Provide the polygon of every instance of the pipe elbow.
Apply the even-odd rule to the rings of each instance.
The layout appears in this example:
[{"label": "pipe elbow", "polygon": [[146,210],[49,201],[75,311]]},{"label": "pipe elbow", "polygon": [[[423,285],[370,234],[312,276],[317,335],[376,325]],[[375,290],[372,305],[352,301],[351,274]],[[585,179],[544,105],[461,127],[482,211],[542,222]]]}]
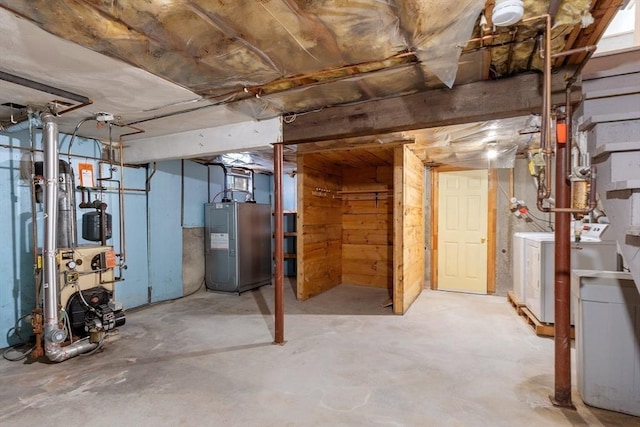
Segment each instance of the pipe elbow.
[{"label": "pipe elbow", "polygon": [[52,342],[45,342],[45,354],[50,361],[55,362],[61,362],[67,359],[65,356],[65,353],[60,345]]},{"label": "pipe elbow", "polygon": [[88,341],[77,341],[69,346],[63,347],[51,341],[47,341],[45,344],[45,354],[50,361],[59,363],[81,354],[91,351],[97,348],[100,345],[97,343],[92,343]]}]

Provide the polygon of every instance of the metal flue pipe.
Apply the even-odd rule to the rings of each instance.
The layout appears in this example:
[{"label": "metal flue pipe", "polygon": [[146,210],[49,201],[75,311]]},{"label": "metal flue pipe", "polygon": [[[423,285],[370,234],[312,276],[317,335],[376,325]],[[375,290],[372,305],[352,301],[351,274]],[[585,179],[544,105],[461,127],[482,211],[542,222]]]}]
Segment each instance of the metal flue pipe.
[{"label": "metal flue pipe", "polygon": [[78,341],[63,348],[60,344],[66,340],[66,331],[61,326],[59,316],[58,291],[58,270],[56,261],[57,241],[58,191],[59,168],[58,153],[58,127],[53,114],[47,112],[40,114],[44,126],[43,139],[45,194],[45,211],[43,263],[44,317],[44,340],[45,354],[51,361],[59,362],[96,348],[98,344],[85,341]]},{"label": "metal flue pipe", "polygon": [[49,113],[42,113],[41,118],[44,125],[43,142],[43,148],[45,156],[44,172],[45,190],[45,213],[43,259],[44,318],[45,330],[45,340],[49,342],[63,338],[59,341],[64,341],[65,333],[59,327],[57,293],[58,295],[57,278],[58,274],[56,261],[58,200],[58,183],[59,169],[57,144],[58,136],[58,127],[53,115]]}]

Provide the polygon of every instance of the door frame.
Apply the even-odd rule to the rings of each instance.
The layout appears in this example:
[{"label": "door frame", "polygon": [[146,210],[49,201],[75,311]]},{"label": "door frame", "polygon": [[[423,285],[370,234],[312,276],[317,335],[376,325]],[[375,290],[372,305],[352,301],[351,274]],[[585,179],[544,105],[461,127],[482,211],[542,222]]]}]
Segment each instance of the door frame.
[{"label": "door frame", "polygon": [[[496,290],[496,248],[497,200],[498,174],[496,168],[487,169],[488,177],[488,195],[487,202],[488,208],[487,223],[487,294],[495,294]],[[432,220],[430,238],[431,253],[430,260],[430,275],[431,289],[438,290],[438,245],[439,179],[439,173],[445,172],[466,171],[471,169],[452,166],[440,166],[431,169],[431,200],[430,207]]]}]

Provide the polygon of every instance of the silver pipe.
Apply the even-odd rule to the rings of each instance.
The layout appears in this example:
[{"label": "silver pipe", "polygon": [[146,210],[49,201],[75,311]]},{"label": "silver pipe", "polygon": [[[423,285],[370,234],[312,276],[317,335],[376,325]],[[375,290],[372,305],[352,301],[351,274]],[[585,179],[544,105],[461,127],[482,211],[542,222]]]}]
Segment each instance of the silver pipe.
[{"label": "silver pipe", "polygon": [[54,116],[50,113],[42,113],[41,117],[44,127],[43,147],[44,155],[45,203],[45,216],[43,260],[44,279],[44,342],[45,354],[52,362],[60,362],[97,348],[100,344],[87,341],[78,341],[66,347],[60,345],[67,338],[67,332],[61,325],[58,312],[58,275],[56,259],[57,245],[58,184],[59,174],[58,145],[58,127]]},{"label": "silver pipe", "polygon": [[64,248],[72,248],[77,246],[76,207],[75,198],[75,181],[73,169],[70,164],[60,159],[58,174],[59,172],[58,215],[58,236],[57,247]]},{"label": "silver pipe", "polygon": [[119,212],[120,218],[119,230],[120,232],[120,258],[119,262],[120,274],[120,278],[122,278],[122,270],[125,265],[126,261],[126,247],[125,218],[125,209],[124,202],[125,204],[124,190],[122,184],[124,181],[124,166],[122,162],[121,163],[120,169],[121,177],[120,175],[121,181],[118,181]]},{"label": "silver pipe", "polygon": [[46,112],[41,114],[41,119],[44,125],[43,141],[44,163],[45,197],[44,215],[45,219],[44,230],[43,265],[44,315],[44,333],[46,353],[49,357],[49,347],[58,346],[66,337],[66,332],[59,326],[58,307],[58,275],[56,259],[57,243],[58,186],[59,165],[58,158],[58,127],[54,116],[50,113]]},{"label": "silver pipe", "polygon": [[76,356],[96,349],[100,344],[98,343],[93,343],[87,340],[77,341],[70,345],[62,347],[58,344],[45,341],[45,354],[47,355],[48,359],[54,362],[61,362]]}]

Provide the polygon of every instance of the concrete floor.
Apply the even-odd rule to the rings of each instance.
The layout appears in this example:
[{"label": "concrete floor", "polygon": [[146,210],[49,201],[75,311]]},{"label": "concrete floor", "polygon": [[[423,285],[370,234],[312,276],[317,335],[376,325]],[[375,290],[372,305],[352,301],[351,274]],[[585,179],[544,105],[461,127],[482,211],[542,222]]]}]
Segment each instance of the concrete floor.
[{"label": "concrete floor", "polygon": [[395,316],[379,305],[387,298],[386,291],[343,285],[306,302],[297,302],[291,289],[286,290],[285,346],[273,346],[273,288],[269,286],[237,296],[201,291],[187,298],[128,312],[127,323],[99,353],[88,357],[78,357],[59,364],[0,361],[0,425],[29,426],[325,426],[640,426],[640,418],[587,407],[574,392],[577,411],[554,408],[547,399],[553,388],[553,340],[536,336],[503,298],[430,291],[424,291],[405,317]]}]

